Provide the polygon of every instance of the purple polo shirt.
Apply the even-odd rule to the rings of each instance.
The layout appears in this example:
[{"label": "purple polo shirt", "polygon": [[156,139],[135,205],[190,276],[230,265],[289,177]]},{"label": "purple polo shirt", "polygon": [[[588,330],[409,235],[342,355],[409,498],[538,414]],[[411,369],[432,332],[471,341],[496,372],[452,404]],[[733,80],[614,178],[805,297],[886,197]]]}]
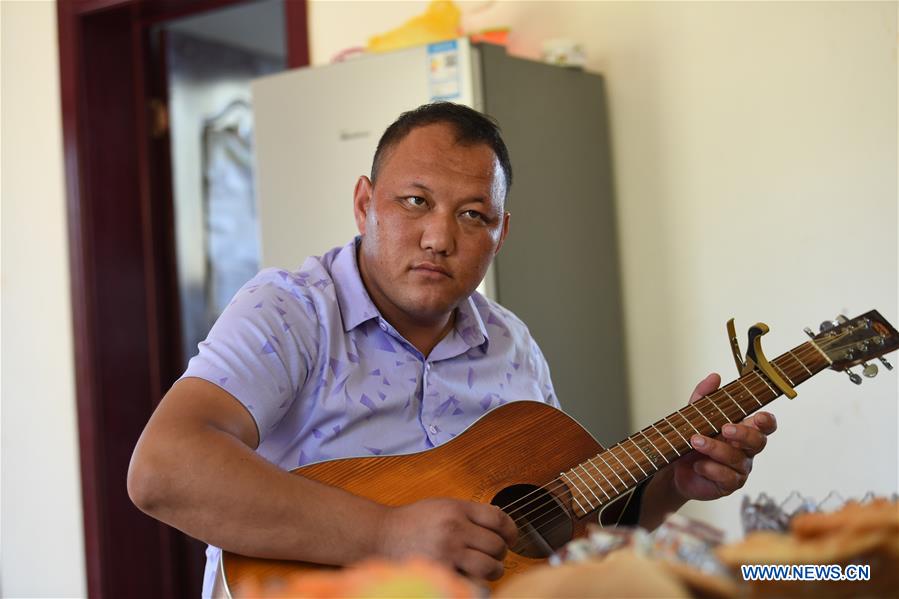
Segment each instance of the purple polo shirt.
[{"label": "purple polo shirt", "polygon": [[[257,453],[285,470],[332,458],[410,453],[431,448],[452,439],[486,412],[509,401],[536,400],[558,407],[546,361],[525,325],[509,311],[476,292],[458,306],[454,328],[425,357],[408,342],[378,312],[362,282],[356,260],[357,239],[320,257],[308,258],[298,272],[265,269],[242,287],[213,327],[183,376],[198,377],[216,384],[240,401],[254,418],[261,438]],[[208,596],[220,551],[210,546],[203,595]]]}]

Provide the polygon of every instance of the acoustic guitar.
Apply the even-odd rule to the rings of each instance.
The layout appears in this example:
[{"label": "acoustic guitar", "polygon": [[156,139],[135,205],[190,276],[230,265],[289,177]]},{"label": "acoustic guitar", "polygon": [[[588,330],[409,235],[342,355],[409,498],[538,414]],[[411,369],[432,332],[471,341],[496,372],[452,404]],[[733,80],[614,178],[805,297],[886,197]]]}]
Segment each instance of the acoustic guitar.
[{"label": "acoustic guitar", "polygon": [[[889,370],[893,367],[881,356],[899,347],[899,333],[875,310],[851,320],[842,317],[825,323],[817,336],[806,328],[811,339],[769,362],[762,352],[760,340],[769,328],[761,322],[750,329],[747,357],[742,360],[732,321],[728,322],[729,340],[740,375],[736,380],[659,420],[606,449],[565,413],[537,401],[511,402],[490,411],[455,438],[441,446],[416,454],[338,459],[304,466],[291,472],[394,507],[428,498],[447,497],[495,504],[505,511],[518,526],[518,540],[505,557],[505,579],[540,563],[569,540],[583,534],[587,523],[600,521],[608,510],[619,512],[635,487],[692,449],[689,440],[694,433],[715,437],[726,423],[738,422],[783,394],[795,398],[794,387],[825,369],[846,371],[857,385],[863,379],[849,368],[862,364],[864,376],[875,376],[877,367],[869,362],[878,357]],[[249,578],[261,581],[318,565],[306,563],[259,559],[223,552],[215,592],[227,596]]]}]

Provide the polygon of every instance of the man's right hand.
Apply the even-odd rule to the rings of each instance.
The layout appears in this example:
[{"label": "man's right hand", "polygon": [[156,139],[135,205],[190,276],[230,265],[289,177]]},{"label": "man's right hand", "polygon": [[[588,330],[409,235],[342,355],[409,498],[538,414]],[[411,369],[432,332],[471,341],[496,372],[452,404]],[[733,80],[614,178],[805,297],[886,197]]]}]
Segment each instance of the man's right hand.
[{"label": "man's right hand", "polygon": [[503,560],[508,548],[516,542],[517,528],[512,519],[497,506],[453,499],[428,499],[404,506],[388,508],[379,524],[377,552],[386,557],[395,559],[415,555],[424,556],[452,566],[464,574],[483,580],[496,580],[503,575]]}]

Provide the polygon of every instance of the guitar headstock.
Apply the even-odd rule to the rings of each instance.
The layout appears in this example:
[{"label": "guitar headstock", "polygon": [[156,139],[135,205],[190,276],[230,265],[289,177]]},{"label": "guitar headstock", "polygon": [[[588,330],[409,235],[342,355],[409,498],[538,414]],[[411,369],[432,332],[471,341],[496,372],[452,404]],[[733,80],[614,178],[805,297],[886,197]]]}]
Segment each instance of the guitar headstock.
[{"label": "guitar headstock", "polygon": [[889,370],[893,368],[882,356],[899,348],[899,332],[875,310],[849,320],[842,315],[835,320],[822,322],[820,334],[813,335],[807,330],[817,345],[828,357],[832,362],[831,368],[835,370],[846,370],[854,382],[860,385],[861,379],[857,374],[848,371],[852,366],[864,364],[864,375],[871,377],[877,373],[876,366],[866,363],[878,357]]}]

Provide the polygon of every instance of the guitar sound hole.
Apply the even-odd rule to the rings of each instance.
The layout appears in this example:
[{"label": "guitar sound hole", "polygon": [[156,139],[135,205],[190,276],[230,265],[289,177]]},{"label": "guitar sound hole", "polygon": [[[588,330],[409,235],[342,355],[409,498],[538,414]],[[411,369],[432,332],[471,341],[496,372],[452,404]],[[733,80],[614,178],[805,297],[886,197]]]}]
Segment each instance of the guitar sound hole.
[{"label": "guitar sound hole", "polygon": [[520,484],[505,488],[492,499],[491,503],[503,509],[518,525],[518,539],[511,549],[514,553],[531,558],[546,558],[570,540],[573,535],[573,527],[571,515],[554,496],[545,490],[533,485]]}]

